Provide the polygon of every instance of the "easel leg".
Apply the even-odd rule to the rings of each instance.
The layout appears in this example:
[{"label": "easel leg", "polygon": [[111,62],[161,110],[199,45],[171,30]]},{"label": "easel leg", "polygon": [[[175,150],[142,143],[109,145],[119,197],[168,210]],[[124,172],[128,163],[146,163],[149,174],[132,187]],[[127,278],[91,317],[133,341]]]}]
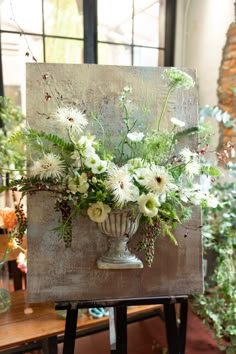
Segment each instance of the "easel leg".
[{"label": "easel leg", "polygon": [[166,333],[168,345],[168,353],[171,354],[179,354],[178,347],[178,337],[177,330],[176,317],[175,304],[164,304],[165,322],[166,329]]},{"label": "easel leg", "polygon": [[110,329],[112,332],[110,335],[110,339],[111,349],[110,353],[113,354],[127,354],[127,307],[125,306],[118,306],[114,308],[114,315],[115,316],[111,315],[110,320]]},{"label": "easel leg", "polygon": [[180,308],[180,317],[179,336],[179,345],[180,353],[183,354],[185,353],[186,342],[187,324],[188,306],[188,299],[184,299],[182,303],[181,301]]},{"label": "easel leg", "polygon": [[46,338],[42,340],[42,349],[44,354],[58,354],[57,341],[57,336],[53,336]]},{"label": "easel leg", "polygon": [[78,309],[68,309],[67,312],[65,330],[64,343],[63,350],[63,354],[74,354],[75,343],[76,335],[77,322],[78,314]]},{"label": "easel leg", "polygon": [[188,298],[182,300],[180,304],[180,324],[178,327],[177,322],[175,304],[164,304],[165,319],[166,331],[168,346],[169,354],[185,354],[186,338],[187,324],[188,302]]}]

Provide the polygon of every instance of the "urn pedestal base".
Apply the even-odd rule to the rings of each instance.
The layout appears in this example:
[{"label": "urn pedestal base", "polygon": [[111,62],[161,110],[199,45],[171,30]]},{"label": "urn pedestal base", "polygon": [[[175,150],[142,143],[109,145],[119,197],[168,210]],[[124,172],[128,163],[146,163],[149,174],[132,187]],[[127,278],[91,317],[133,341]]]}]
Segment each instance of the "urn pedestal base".
[{"label": "urn pedestal base", "polygon": [[106,253],[97,260],[97,267],[100,269],[128,269],[143,268],[143,264],[141,260],[135,255],[131,253],[127,247],[127,240],[118,240],[114,239],[110,244],[110,247]]},{"label": "urn pedestal base", "polygon": [[131,238],[137,230],[139,225],[140,213],[136,211],[135,213],[129,210],[114,210],[109,213],[107,219],[102,223],[98,224],[100,231],[107,236],[107,250],[97,261],[97,267],[100,269],[128,269],[143,268],[143,264],[141,260],[135,255],[130,252],[127,245]]}]

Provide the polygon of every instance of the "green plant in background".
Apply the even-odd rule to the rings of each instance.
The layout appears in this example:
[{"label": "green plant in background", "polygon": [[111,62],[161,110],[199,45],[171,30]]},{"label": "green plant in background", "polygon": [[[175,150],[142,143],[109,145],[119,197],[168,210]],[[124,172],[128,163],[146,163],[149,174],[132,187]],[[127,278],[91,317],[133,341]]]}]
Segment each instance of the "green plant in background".
[{"label": "green plant in background", "polygon": [[[227,354],[236,353],[236,260],[236,186],[235,182],[228,183],[216,184],[213,188],[217,193],[220,203],[216,208],[205,208],[204,213],[204,220],[203,235],[205,253],[209,250],[214,250],[216,256],[214,274],[210,277],[211,285],[206,284],[205,294],[198,295],[195,299],[195,308],[208,325],[212,328],[222,350],[226,350]],[[230,344],[227,349],[222,343],[222,338],[226,339]]]},{"label": "green plant in background", "polygon": [[[225,163],[227,179],[224,176],[218,183],[212,184],[211,189],[219,201],[219,203],[215,208],[203,207],[203,233],[204,251],[205,255],[210,251],[215,253],[215,261],[213,273],[205,284],[205,293],[199,295],[194,298],[194,308],[208,326],[212,329],[221,350],[225,350],[227,354],[236,354],[236,186],[235,175],[231,167],[235,165],[231,160],[228,164],[227,159],[234,157],[234,148],[233,144],[229,143],[224,147],[223,152],[219,152],[220,161]],[[235,120],[229,120],[229,115],[221,110],[217,107],[213,109],[207,106],[200,111],[200,120],[203,124],[203,129],[207,130],[207,125],[205,120],[205,116],[212,117],[226,126],[235,129]]]},{"label": "green plant in background", "polygon": [[9,136],[16,133],[21,130],[24,124],[25,118],[20,109],[14,105],[10,98],[0,96],[0,120],[1,124],[0,129],[0,175],[4,175],[8,173],[14,176],[14,173],[16,170],[23,174],[25,167],[25,150],[24,145],[20,142],[14,145],[9,142]]}]

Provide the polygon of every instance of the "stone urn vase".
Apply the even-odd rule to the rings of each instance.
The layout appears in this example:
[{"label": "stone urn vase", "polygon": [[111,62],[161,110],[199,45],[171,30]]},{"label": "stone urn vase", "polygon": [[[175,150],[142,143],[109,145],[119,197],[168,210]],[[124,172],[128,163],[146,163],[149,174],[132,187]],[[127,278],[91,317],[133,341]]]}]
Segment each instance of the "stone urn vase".
[{"label": "stone urn vase", "polygon": [[124,269],[143,268],[143,263],[136,255],[131,253],[128,247],[128,243],[137,230],[139,225],[139,222],[141,215],[138,211],[126,209],[127,210],[114,210],[109,213],[107,218],[103,223],[98,223],[98,227],[101,232],[107,236],[107,251],[97,261],[97,265],[99,269]]}]

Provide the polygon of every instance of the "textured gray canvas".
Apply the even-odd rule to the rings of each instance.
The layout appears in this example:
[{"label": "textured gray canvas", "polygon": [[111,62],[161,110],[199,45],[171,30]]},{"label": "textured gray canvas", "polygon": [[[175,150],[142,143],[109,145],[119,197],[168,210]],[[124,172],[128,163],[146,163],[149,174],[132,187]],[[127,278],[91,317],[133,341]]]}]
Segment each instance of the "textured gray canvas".
[{"label": "textured gray canvas", "polygon": [[[203,288],[202,267],[201,220],[200,211],[197,207],[189,225],[187,236],[185,226],[178,227],[175,233],[178,242],[178,246],[173,245],[168,238],[161,238],[157,241],[155,259],[151,269],[145,265],[143,269],[117,270],[99,270],[96,265],[96,260],[104,251],[106,247],[106,239],[98,230],[95,224],[86,217],[80,216],[73,221],[73,238],[72,247],[66,249],[63,244],[52,230],[57,224],[59,216],[53,211],[53,196],[45,192],[28,197],[28,267],[27,282],[28,302],[58,301],[99,300],[104,299],[192,294],[202,292]],[[166,91],[161,78],[164,68],[151,68],[116,66],[102,66],[90,64],[79,65],[57,64],[27,64],[27,118],[31,127],[43,128],[49,131],[56,131],[57,127],[52,126],[47,118],[48,113],[56,109],[58,98],[62,98],[63,104],[72,104],[87,112],[95,111],[103,116],[106,131],[111,135],[110,143],[115,144],[115,138],[119,123],[118,95],[125,86],[131,86],[133,90],[132,100],[137,108],[137,117],[142,118],[139,114],[138,107],[148,104],[151,113],[146,117],[149,127],[154,126],[155,122],[153,118],[159,113]],[[198,121],[197,104],[197,84],[193,89],[186,91],[178,90],[170,100],[163,124],[168,128],[168,118],[175,116],[186,122],[186,127],[196,126]],[[137,233],[133,238],[130,247],[135,253],[135,247],[141,236]],[[185,70],[196,80],[195,71],[190,69]],[[189,147],[197,142],[192,138],[188,142]],[[97,134],[101,134],[96,127],[91,127]],[[46,100],[45,96],[51,96],[51,100]]]}]

